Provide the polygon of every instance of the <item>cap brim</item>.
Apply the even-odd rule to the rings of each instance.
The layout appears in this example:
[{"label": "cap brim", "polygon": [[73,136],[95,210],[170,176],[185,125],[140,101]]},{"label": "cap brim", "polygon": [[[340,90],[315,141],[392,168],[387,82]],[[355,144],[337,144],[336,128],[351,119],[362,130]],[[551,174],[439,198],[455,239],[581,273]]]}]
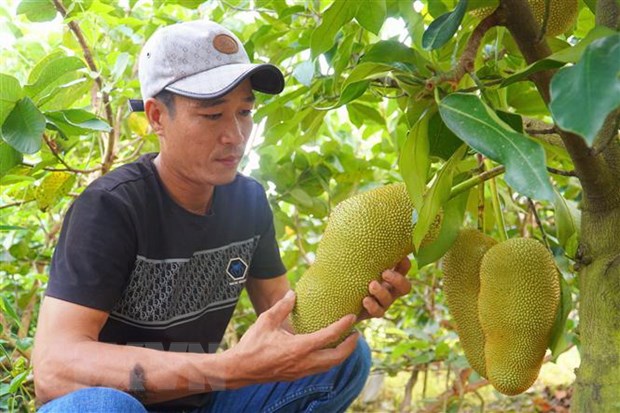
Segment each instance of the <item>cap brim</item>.
[{"label": "cap brim", "polygon": [[181,79],[165,87],[165,89],[172,92],[183,96],[201,99],[211,99],[220,97],[228,93],[242,82],[242,81],[250,76],[252,88],[263,93],[274,94],[280,93],[283,89],[284,85],[284,79],[282,74],[278,68],[270,64],[231,64],[214,68],[210,70],[192,75]]},{"label": "cap brim", "polygon": [[[232,64],[219,67],[183,78],[165,87],[165,89],[173,93],[192,98],[201,99],[213,99],[218,98],[230,92],[244,80],[249,77],[253,89],[268,94],[278,94],[284,89],[284,78],[282,73],[276,66],[269,64]],[[140,100],[130,100],[129,104],[132,111],[144,111],[144,102]]]}]

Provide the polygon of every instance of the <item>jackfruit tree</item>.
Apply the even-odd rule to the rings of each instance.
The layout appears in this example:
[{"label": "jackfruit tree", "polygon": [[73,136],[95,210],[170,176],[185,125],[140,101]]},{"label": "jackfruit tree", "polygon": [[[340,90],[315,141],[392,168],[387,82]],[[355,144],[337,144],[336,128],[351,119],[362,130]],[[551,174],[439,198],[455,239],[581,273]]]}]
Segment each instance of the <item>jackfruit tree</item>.
[{"label": "jackfruit tree", "polygon": [[[34,406],[30,357],[37,311],[62,220],[71,202],[94,178],[159,147],[144,115],[128,112],[127,99],[139,96],[136,58],[145,40],[158,26],[205,17],[222,23],[240,35],[252,59],[281,66],[288,82],[281,96],[257,96],[256,131],[242,168],[267,187],[283,259],[294,286],[306,271],[328,279],[335,261],[347,262],[334,273],[364,285],[358,261],[375,262],[411,251],[413,291],[394,304],[384,318],[359,324],[374,350],[374,369],[381,374],[407,373],[406,389],[392,390],[401,411],[439,411],[482,405],[474,395],[482,388],[490,391],[482,396],[536,410],[534,395],[543,388],[537,377],[539,367],[577,350],[581,361],[568,391],[572,412],[620,412],[620,33],[620,3],[616,0],[157,0],[9,0],[0,4],[0,375],[0,410],[26,411]],[[414,209],[398,204],[385,216],[359,211],[381,207],[373,202],[348,216],[335,237],[328,234],[328,218],[354,198],[397,184]],[[376,242],[362,253],[356,249],[366,238],[365,224],[386,238],[400,233],[392,219],[396,212],[409,217],[398,223],[407,251],[383,251]],[[243,297],[222,346],[232,346],[253,319],[249,298]],[[446,388],[435,395],[426,385],[433,373],[441,374]],[[516,320],[510,340],[498,338],[497,330]],[[321,310],[350,295],[345,284],[343,293],[327,299]],[[522,304],[500,286],[519,293],[536,304]],[[532,331],[523,342],[513,332]],[[413,387],[424,387],[415,400]],[[486,400],[485,409],[492,411],[493,401]],[[441,211],[441,227],[434,224]]]}]

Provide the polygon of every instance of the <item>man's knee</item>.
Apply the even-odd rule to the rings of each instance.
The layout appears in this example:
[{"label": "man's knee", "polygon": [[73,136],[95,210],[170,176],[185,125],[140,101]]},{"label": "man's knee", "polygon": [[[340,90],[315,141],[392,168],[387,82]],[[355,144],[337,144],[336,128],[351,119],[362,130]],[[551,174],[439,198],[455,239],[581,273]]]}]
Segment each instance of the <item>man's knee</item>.
[{"label": "man's knee", "polygon": [[358,373],[366,377],[367,377],[370,371],[371,363],[371,351],[367,343],[364,339],[360,337],[357,344],[356,348],[350,357],[355,364]]},{"label": "man's knee", "polygon": [[116,389],[104,387],[91,387],[75,391],[53,400],[43,405],[38,413],[53,413],[60,412],[64,413],[77,412],[101,412],[146,413],[145,407],[135,398],[127,393]]},{"label": "man's knee", "polygon": [[353,391],[357,393],[361,392],[369,374],[371,365],[371,352],[369,346],[363,338],[359,338],[355,351],[344,361],[342,368],[342,373],[338,380],[342,385],[346,385]]}]

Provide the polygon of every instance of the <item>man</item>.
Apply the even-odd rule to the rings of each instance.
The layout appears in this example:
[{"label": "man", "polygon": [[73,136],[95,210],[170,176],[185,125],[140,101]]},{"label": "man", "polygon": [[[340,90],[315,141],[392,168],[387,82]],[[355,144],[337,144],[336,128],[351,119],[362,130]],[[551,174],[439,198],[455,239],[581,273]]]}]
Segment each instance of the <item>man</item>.
[{"label": "man", "polygon": [[[92,183],[68,211],[52,262],[48,288],[41,308],[34,349],[35,385],[42,412],[137,412],[169,410],[205,412],[344,411],[361,389],[369,372],[370,356],[367,345],[354,334],[335,348],[324,348],[351,327],[357,315],[350,315],[317,332],[294,336],[286,320],[295,302],[276,246],[272,216],[263,188],[255,181],[236,172],[253,126],[254,90],[274,94],[283,90],[284,78],[276,66],[250,63],[240,41],[230,31],[210,21],[193,21],[161,28],[147,41],[140,56],[139,71],[143,101],[132,101],[134,110],[143,110],[160,141],[160,152],[121,167]],[[384,273],[385,282],[370,284],[363,317],[381,316],[396,298],[409,292],[410,284],[401,273],[409,269],[405,259],[397,270]],[[245,286],[259,318],[235,347],[215,354],[241,291]]]}]

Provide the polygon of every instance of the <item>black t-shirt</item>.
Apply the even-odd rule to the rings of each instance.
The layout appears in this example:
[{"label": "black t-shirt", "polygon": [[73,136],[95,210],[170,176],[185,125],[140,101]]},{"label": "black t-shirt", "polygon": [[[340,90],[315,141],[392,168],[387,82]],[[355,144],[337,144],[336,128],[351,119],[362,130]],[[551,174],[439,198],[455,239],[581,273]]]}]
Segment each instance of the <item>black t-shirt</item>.
[{"label": "black t-shirt", "polygon": [[[99,336],[100,341],[182,352],[214,352],[218,347],[247,277],[270,278],[285,273],[275,239],[272,214],[262,186],[252,179],[238,174],[232,183],[215,188],[211,209],[207,215],[201,216],[189,212],[174,202],[163,187],[152,161],[156,154],[147,154],[134,163],[122,166],[93,182],[76,200],[65,217],[61,234],[53,256],[46,295],[104,311],[110,314]],[[189,397],[165,405],[176,408],[194,406],[205,401],[205,397]]]}]

